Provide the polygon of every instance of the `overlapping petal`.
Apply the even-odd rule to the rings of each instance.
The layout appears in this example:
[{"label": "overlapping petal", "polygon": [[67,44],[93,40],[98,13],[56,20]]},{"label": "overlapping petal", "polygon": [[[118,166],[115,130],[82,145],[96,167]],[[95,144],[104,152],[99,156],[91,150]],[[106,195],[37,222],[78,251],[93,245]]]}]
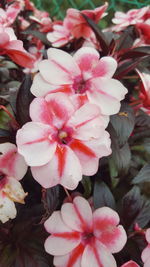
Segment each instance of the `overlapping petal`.
[{"label": "overlapping petal", "polygon": [[56,149],[56,141],[55,143],[53,139],[52,141],[51,132],[52,128],[49,125],[43,124],[36,122],[29,122],[24,125],[20,130],[18,130],[16,138],[18,146],[18,149],[19,153],[25,157],[25,159],[29,166],[40,166],[45,164],[50,161],[54,154]]},{"label": "overlapping petal", "polygon": [[54,153],[53,157],[46,165],[38,167],[32,167],[31,169],[33,176],[43,187],[48,188],[54,186],[58,184],[62,184],[65,187],[72,190],[76,188],[79,182],[82,178],[82,171],[80,163],[74,152],[67,146],[63,146],[65,147],[58,147],[55,154]]},{"label": "overlapping petal", "polygon": [[126,242],[127,241],[127,237],[124,228],[121,226],[117,226],[119,223],[119,217],[117,213],[111,209],[107,207],[97,209],[93,214],[94,232],[94,233],[98,240],[103,244],[113,253],[115,253],[121,250]]},{"label": "overlapping petal", "polygon": [[121,267],[140,267],[137,263],[131,260],[131,261],[126,262],[125,264],[121,265]]}]

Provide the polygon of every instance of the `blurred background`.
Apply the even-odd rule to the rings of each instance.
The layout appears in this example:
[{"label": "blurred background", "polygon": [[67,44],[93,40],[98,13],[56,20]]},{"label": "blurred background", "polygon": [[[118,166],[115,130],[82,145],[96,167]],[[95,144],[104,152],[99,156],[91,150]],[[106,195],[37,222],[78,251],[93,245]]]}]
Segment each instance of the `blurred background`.
[{"label": "blurred background", "polygon": [[[38,9],[45,10],[49,12],[51,17],[55,17],[58,19],[63,19],[65,15],[67,9],[71,7],[74,8],[82,10],[83,9],[93,9],[99,6],[104,4],[106,1],[100,0],[32,0],[36,5]],[[140,8],[147,5],[150,5],[150,0],[108,0],[109,6],[108,10],[110,14],[106,17],[107,19],[104,26],[107,26],[108,22],[109,24],[113,16],[114,12],[118,10],[126,12],[127,10],[131,9]]]}]

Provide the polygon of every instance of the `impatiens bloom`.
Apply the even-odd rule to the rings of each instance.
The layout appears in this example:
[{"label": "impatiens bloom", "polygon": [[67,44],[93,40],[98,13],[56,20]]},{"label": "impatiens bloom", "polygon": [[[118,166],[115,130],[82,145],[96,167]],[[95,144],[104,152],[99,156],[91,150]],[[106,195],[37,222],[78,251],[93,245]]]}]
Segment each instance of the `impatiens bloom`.
[{"label": "impatiens bloom", "polygon": [[0,144],[0,220],[4,223],[9,220],[9,218],[13,219],[16,215],[16,210],[15,206],[13,202],[24,203],[24,199],[27,194],[24,192],[19,180],[22,179],[25,174],[27,170],[27,166],[22,156],[18,154],[17,149],[15,145],[10,143],[3,143],[5,144]]},{"label": "impatiens bloom", "polygon": [[147,247],[143,250],[141,257],[142,257],[142,261],[144,262],[144,267],[149,267],[150,265],[150,228],[146,230],[146,235],[145,233],[146,240],[148,243]]},{"label": "impatiens bloom", "polygon": [[17,133],[17,142],[19,153],[23,155],[28,165],[32,166],[31,170],[34,178],[45,188],[51,187],[57,184],[61,184],[69,189],[75,189],[82,178],[82,174],[88,175],[92,175],[97,172],[99,158],[111,154],[109,134],[104,130],[108,123],[108,118],[100,115],[99,108],[95,105],[87,103],[77,110],[69,98],[64,93],[58,93],[56,94],[50,94],[43,98],[35,98],[30,106],[30,115],[33,122],[26,123]]},{"label": "impatiens bloom", "polygon": [[120,102],[124,97],[127,92],[127,90],[118,80],[112,79],[112,77],[116,70],[117,66],[116,60],[111,57],[104,57],[99,60],[99,54],[96,49],[89,47],[83,47],[76,52],[73,57],[67,53],[63,51],[53,48],[48,49],[48,59],[43,61],[39,63],[39,67],[40,73],[38,73],[34,80],[31,88],[31,92],[36,96],[43,96],[48,93],[61,92],[65,93],[68,95],[72,96],[80,102],[89,102],[98,105],[100,109],[102,114],[106,115],[110,115],[114,114],[118,112],[120,108]]},{"label": "impatiens bloom", "polygon": [[140,34],[140,38],[142,42],[143,40],[143,44],[147,44],[150,45],[150,20],[149,23],[140,23],[136,24],[136,27]]},{"label": "impatiens bloom", "polygon": [[122,249],[125,244],[127,239],[126,234],[124,229],[119,223],[119,217],[117,213],[113,210],[107,207],[100,208],[94,211],[93,214],[90,206],[87,200],[79,196],[74,198],[73,203],[67,203],[63,204],[60,211],[55,211],[51,216],[45,223],[45,227],[47,231],[51,234],[47,239],[45,243],[45,250],[50,254],[54,255],[54,266],[61,267],[115,267],[117,266],[114,258],[111,254],[118,252]]},{"label": "impatiens bloom", "polygon": [[16,63],[24,67],[31,68],[32,68],[34,64],[35,58],[26,51],[23,47],[23,43],[21,40],[17,40],[17,39],[14,32],[12,28],[8,27],[4,27],[0,26],[0,55],[6,54]]},{"label": "impatiens bloom", "polygon": [[140,267],[137,263],[131,260],[131,261],[126,262],[125,264],[121,265],[121,267]]},{"label": "impatiens bloom", "polygon": [[0,8],[0,25],[5,26],[3,27],[7,27],[11,25],[12,25],[12,24],[15,20],[17,16],[21,10],[21,6],[20,6],[19,2],[14,2],[13,4],[9,5],[6,11],[4,9]]},{"label": "impatiens bloom", "polygon": [[43,32],[49,32],[52,28],[52,21],[50,17],[49,18],[49,13],[44,11],[41,11],[35,8],[34,11],[34,15],[29,17],[31,18],[30,19],[34,21],[35,22],[37,22],[40,26],[40,31]]},{"label": "impatiens bloom", "polygon": [[125,13],[123,12],[118,11],[115,13],[115,17],[112,20],[113,23],[117,24],[114,28],[113,26],[113,30],[120,31],[127,27],[131,25],[137,25],[135,24],[143,22],[145,17],[144,17],[149,10],[149,6],[144,7],[139,9],[132,9]]},{"label": "impatiens bloom", "polygon": [[137,106],[140,108],[148,114],[150,114],[150,73],[148,72],[142,72],[138,70],[136,70],[141,79],[140,90],[140,95],[139,93],[140,102],[139,100],[140,104]]},{"label": "impatiens bloom", "polygon": [[90,18],[91,19],[96,23],[98,23],[99,22],[101,18],[105,16],[105,13],[104,13],[108,6],[108,3],[105,3],[104,5],[93,10],[84,10],[80,11],[76,9],[72,8],[70,8],[67,10],[67,14],[64,20],[64,25],[71,33],[74,37],[78,38],[82,37],[85,38],[85,39],[90,37],[93,33],[91,29],[82,15],[83,14]]},{"label": "impatiens bloom", "polygon": [[60,47],[66,44],[73,39],[73,37],[68,29],[62,25],[58,24],[54,24],[53,27],[53,31],[48,33],[47,35],[47,39],[51,42],[54,47]]}]

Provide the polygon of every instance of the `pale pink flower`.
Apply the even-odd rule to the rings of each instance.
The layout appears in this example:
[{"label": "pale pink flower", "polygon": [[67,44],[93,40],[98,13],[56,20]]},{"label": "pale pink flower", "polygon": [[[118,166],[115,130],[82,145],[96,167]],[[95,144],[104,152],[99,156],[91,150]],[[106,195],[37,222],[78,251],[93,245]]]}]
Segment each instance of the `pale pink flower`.
[{"label": "pale pink flower", "polygon": [[20,6],[19,2],[14,2],[14,3],[8,6],[6,10],[6,12],[4,9],[0,8],[0,25],[5,26],[3,27],[7,27],[11,25],[12,25],[12,24],[15,20],[17,16],[21,10],[21,6]]},{"label": "pale pink flower", "polygon": [[140,267],[137,263],[131,260],[131,261],[126,262],[125,264],[121,265],[121,267]]},{"label": "pale pink flower", "polygon": [[31,89],[31,92],[36,96],[43,96],[48,93],[61,92],[65,93],[76,98],[80,101],[84,96],[84,102],[88,101],[99,106],[102,114],[106,115],[110,115],[114,114],[118,112],[120,108],[120,102],[124,97],[127,92],[127,90],[118,80],[112,79],[112,77],[117,67],[117,63],[115,59],[111,57],[103,57],[99,60],[99,54],[94,48],[88,47],[83,47],[76,52],[73,57],[69,54],[63,51],[53,48],[48,49],[48,59],[44,60],[39,63],[39,69],[40,71],[34,79]]},{"label": "pale pink flower", "polygon": [[53,26],[53,31],[48,33],[47,35],[47,39],[51,42],[54,47],[59,47],[63,46],[69,42],[73,39],[73,37],[68,29],[63,25],[57,24],[55,23]]},{"label": "pale pink flower", "polygon": [[45,223],[45,227],[47,231],[51,234],[47,239],[45,243],[45,249],[47,253],[54,255],[54,266],[61,267],[102,267],[117,267],[116,262],[112,254],[118,252],[122,249],[125,244],[127,239],[126,234],[124,229],[119,223],[119,217],[117,213],[113,210],[108,207],[103,207],[96,210],[93,213],[89,204],[83,197],[78,196],[74,198],[73,203],[67,203],[63,204],[60,211],[55,211],[51,216]]},{"label": "pale pink flower", "polygon": [[35,98],[31,104],[30,109],[30,116],[32,121],[25,124],[17,133],[17,144],[19,153],[23,155],[28,165],[33,166],[31,169],[33,176],[43,187],[48,188],[60,183],[68,189],[75,189],[82,178],[82,174],[88,175],[92,175],[97,172],[99,158],[111,154],[109,134],[104,130],[108,123],[108,118],[100,115],[99,108],[95,105],[89,103],[82,106],[80,109],[76,110],[69,97],[62,93],[58,93],[56,94],[50,94],[43,98]]},{"label": "pale pink flower", "polygon": [[132,9],[125,13],[123,12],[118,11],[115,13],[115,17],[112,20],[113,23],[117,24],[114,28],[113,26],[113,30],[118,31],[120,31],[131,25],[135,25],[144,21],[144,17],[149,10],[149,6],[144,7],[139,9]]},{"label": "pale pink flower", "polygon": [[103,6],[96,8],[93,10],[84,10],[80,11],[76,9],[72,8],[70,8],[67,10],[67,14],[64,20],[64,25],[71,33],[74,37],[78,38],[82,37],[85,38],[89,38],[93,32],[86,21],[82,15],[83,14],[90,18],[91,19],[96,23],[98,23],[102,17],[103,17],[107,14],[104,13],[108,6],[108,3],[105,3]]},{"label": "pale pink flower", "polygon": [[143,250],[141,257],[143,262],[144,262],[144,266],[142,267],[149,267],[150,265],[150,229],[149,227],[146,231],[145,235],[147,243],[148,243],[147,247]]},{"label": "pale pink flower", "polygon": [[21,40],[17,40],[17,38],[12,28],[0,26],[0,55],[6,54],[16,63],[24,67],[32,68],[34,64],[35,58],[26,51],[23,47],[23,43]]},{"label": "pale pink flower", "polygon": [[4,223],[9,220],[10,217],[12,219],[16,217],[16,209],[14,203],[14,202],[23,203],[24,203],[24,198],[28,195],[24,192],[22,187],[19,181],[23,178],[27,170],[27,165],[25,162],[24,158],[20,155],[18,154],[17,149],[15,145],[10,143],[2,143],[4,144],[0,144],[0,220]]},{"label": "pale pink flower", "polygon": [[140,104],[137,106],[140,108],[145,112],[150,115],[150,73],[148,72],[142,72],[137,69],[138,70],[136,70],[141,79],[140,90],[139,99]]}]

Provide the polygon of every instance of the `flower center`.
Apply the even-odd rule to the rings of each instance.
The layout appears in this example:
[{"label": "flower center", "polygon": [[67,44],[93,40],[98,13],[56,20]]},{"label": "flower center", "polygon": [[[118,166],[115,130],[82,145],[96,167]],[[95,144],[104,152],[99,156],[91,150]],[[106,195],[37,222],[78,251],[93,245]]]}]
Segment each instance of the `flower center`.
[{"label": "flower center", "polygon": [[86,245],[87,244],[91,242],[94,236],[92,232],[86,232],[82,234],[82,243]]},{"label": "flower center", "polygon": [[81,94],[85,93],[86,89],[87,91],[86,80],[85,82],[81,76],[77,77],[74,81],[73,88],[76,94],[78,93]]},{"label": "flower center", "polygon": [[72,139],[72,135],[73,129],[68,127],[65,127],[59,130],[57,135],[58,141],[60,144],[65,144],[65,145],[69,143]]}]

